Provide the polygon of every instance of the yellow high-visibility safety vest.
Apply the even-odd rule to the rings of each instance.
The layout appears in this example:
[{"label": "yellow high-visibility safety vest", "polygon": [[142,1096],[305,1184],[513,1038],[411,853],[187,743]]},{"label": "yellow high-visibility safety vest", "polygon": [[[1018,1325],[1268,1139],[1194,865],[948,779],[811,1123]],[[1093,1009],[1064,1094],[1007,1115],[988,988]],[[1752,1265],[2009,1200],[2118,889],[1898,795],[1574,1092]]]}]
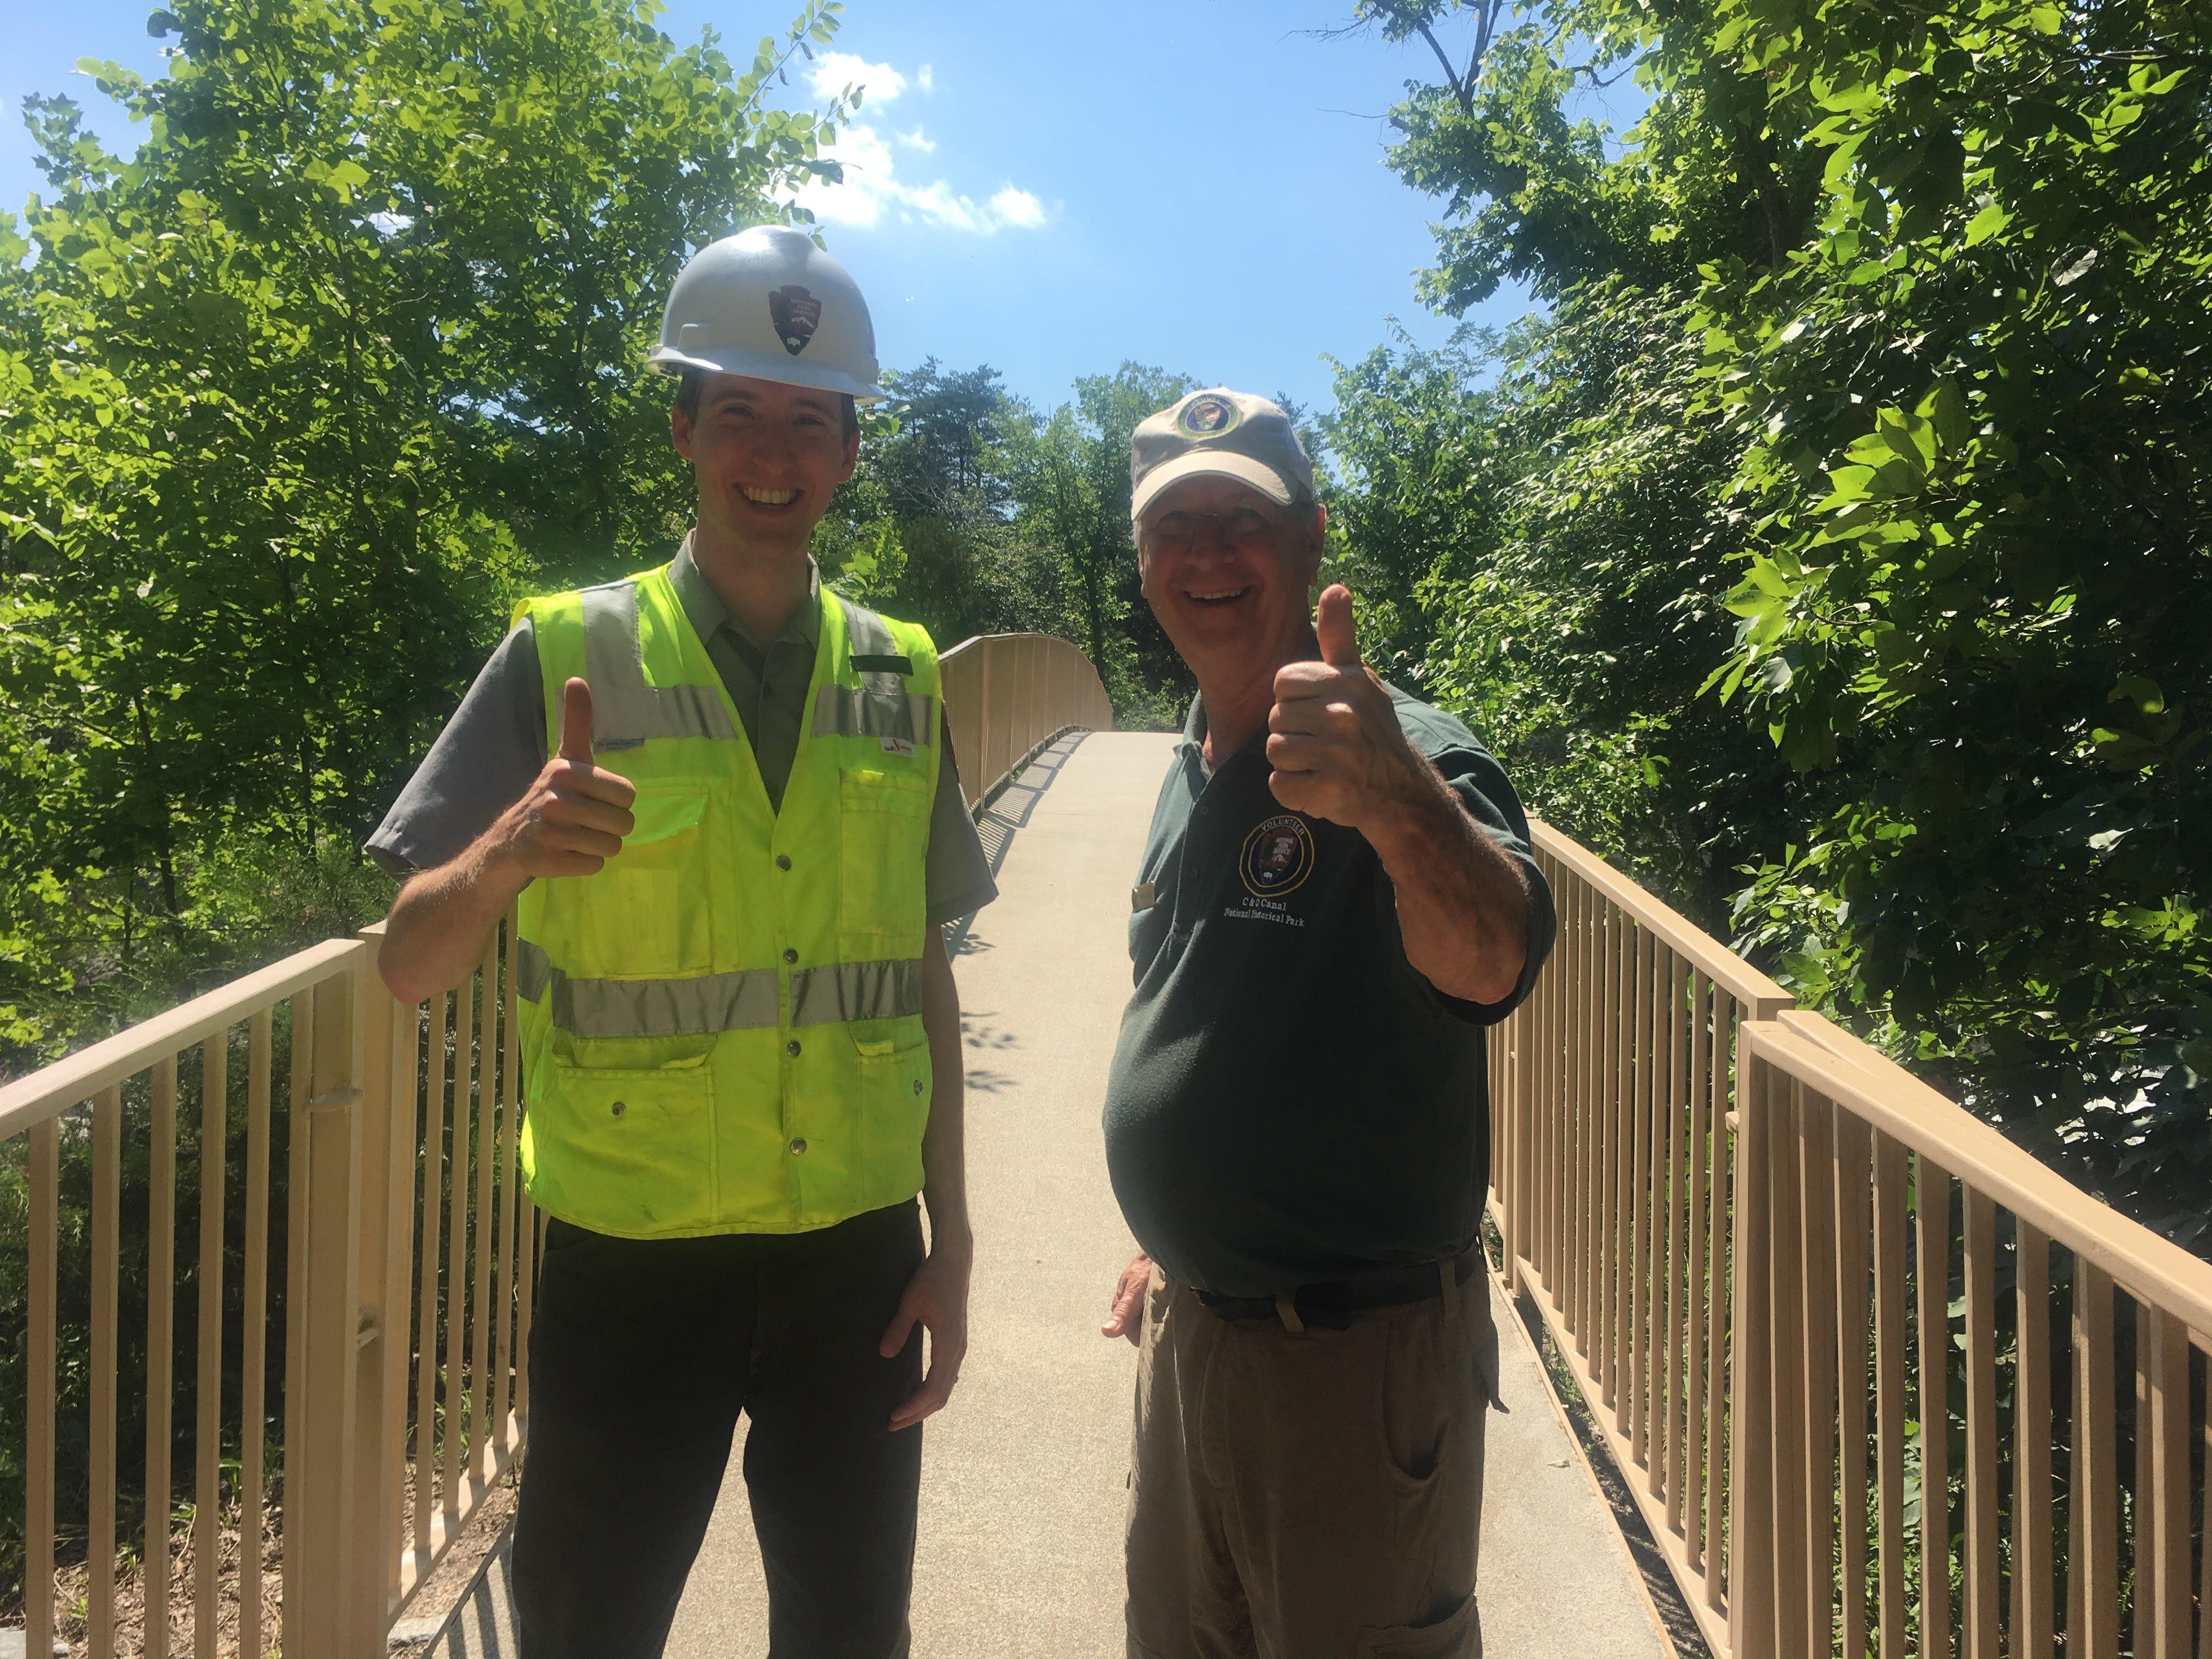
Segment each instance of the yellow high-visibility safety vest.
[{"label": "yellow high-visibility safety vest", "polygon": [[605,586],[521,603],[515,615],[532,618],[545,689],[549,752],[557,750],[564,681],[581,675],[592,689],[596,763],[635,783],[635,831],[597,876],[533,881],[521,895],[515,972],[527,1106],[520,1155],[533,1200],[554,1215],[593,1231],[630,1237],[811,1231],[919,1193],[933,1073],[921,1018],[926,856],[941,745],[939,664],[929,635],[821,592],[819,641],[805,725],[779,811],[773,809],[737,713],[664,568]]}]

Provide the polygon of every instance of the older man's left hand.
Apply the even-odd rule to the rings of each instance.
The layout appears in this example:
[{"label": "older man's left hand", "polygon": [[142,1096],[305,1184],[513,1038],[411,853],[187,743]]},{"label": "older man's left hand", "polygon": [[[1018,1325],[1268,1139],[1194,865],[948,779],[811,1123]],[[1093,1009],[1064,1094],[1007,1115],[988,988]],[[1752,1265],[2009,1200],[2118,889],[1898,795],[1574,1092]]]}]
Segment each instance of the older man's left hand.
[{"label": "older man's left hand", "polygon": [[1270,788],[1280,804],[1291,810],[1356,829],[1366,825],[1421,794],[1419,763],[1401,731],[1388,690],[1362,663],[1357,643],[1351,592],[1340,583],[1320,595],[1315,625],[1322,661],[1286,664],[1275,675],[1266,752],[1272,768]]}]

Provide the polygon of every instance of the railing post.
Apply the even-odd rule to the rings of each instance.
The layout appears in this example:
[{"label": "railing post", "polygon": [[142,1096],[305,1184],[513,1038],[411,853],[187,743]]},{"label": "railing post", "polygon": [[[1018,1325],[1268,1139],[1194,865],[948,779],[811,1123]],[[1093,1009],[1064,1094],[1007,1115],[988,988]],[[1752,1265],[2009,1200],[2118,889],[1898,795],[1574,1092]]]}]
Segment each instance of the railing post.
[{"label": "railing post", "polygon": [[415,1072],[411,1042],[402,1057],[403,1014],[375,971],[385,927],[380,922],[359,933],[365,951],[359,969],[363,1091],[357,1109],[361,1165],[356,1200],[359,1238],[358,1323],[349,1626],[356,1652],[383,1652],[390,1613],[397,1595],[402,1543],[408,1316],[410,1303]]},{"label": "railing post", "polygon": [[284,1503],[289,1516],[285,1577],[287,1650],[337,1659],[372,1659],[361,1647],[352,1605],[362,1590],[355,1571],[361,1261],[357,1196],[363,1158],[359,1129],[364,1070],[363,1012],[367,952],[363,947],[349,970],[322,982],[295,1000],[313,1003],[312,1049],[305,1110],[295,1109],[290,1133],[307,1139],[294,1164],[303,1178],[291,1195],[291,1224],[303,1233],[287,1317],[298,1322],[297,1370],[287,1376],[287,1391],[299,1390],[290,1419],[297,1426],[285,1449]]}]

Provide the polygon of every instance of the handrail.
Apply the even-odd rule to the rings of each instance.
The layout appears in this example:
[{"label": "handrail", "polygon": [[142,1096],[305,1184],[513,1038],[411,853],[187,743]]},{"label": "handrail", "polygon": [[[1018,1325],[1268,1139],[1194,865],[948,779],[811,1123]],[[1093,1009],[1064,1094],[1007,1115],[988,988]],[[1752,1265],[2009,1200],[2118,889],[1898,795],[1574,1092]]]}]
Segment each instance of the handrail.
[{"label": "handrail", "polygon": [[1762,1057],[1823,1092],[1858,1117],[1955,1173],[1972,1172],[1976,1190],[2052,1236],[2113,1277],[2136,1299],[2155,1304],[2188,1321],[2201,1345],[2212,1349],[2212,1265],[2094,1198],[1871,1047],[1818,1015],[1799,1011],[1752,1028]]},{"label": "handrail", "polygon": [[333,939],[307,948],[270,966],[187,1001],[0,1088],[0,1142],[144,1069],[154,1055],[182,1050],[331,976],[359,947],[354,941]]},{"label": "handrail", "polygon": [[1758,1010],[1753,1018],[1766,1018],[1792,1006],[1794,999],[1782,987],[1605,861],[1541,819],[1531,818],[1531,845],[1612,903],[1632,909],[1638,925],[1738,1000]]}]

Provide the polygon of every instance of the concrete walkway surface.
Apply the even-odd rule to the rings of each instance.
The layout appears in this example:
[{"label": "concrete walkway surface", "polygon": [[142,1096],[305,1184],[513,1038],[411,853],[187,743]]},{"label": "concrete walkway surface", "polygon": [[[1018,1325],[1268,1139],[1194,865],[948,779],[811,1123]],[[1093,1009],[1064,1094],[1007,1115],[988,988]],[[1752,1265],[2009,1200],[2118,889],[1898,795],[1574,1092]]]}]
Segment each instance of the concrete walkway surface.
[{"label": "concrete walkway surface", "polygon": [[[1105,1076],[1128,986],[1127,897],[1173,736],[1118,732],[1070,738],[1041,756],[986,813],[981,828],[998,868],[1001,898],[953,933],[968,1052],[968,1179],[977,1247],[969,1358],[951,1407],[927,1425],[914,1607],[914,1653],[929,1659],[1123,1659],[1121,1554],[1135,1351],[1097,1334],[1113,1282],[1134,1251],[1107,1182],[1098,1122]],[[1663,1659],[1668,1653],[1611,1516],[1546,1393],[1534,1351],[1501,1300],[1501,1392],[1509,1410],[1490,1423],[1480,1595],[1490,1659]],[[766,1598],[735,1448],[723,1494],[678,1614],[667,1651],[672,1659],[757,1659],[766,1651]],[[435,1659],[513,1658],[504,1617],[502,1555],[457,1616],[468,1638],[433,1646]]]}]

